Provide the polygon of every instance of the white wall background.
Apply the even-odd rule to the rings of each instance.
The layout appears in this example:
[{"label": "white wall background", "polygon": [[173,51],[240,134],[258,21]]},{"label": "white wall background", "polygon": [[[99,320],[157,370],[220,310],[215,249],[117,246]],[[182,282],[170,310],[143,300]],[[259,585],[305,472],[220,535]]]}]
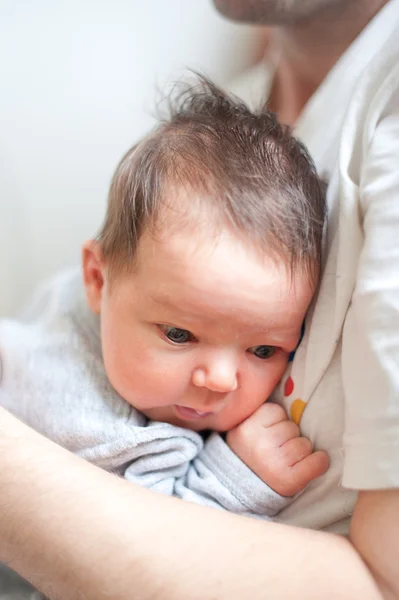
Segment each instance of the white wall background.
[{"label": "white wall background", "polygon": [[178,78],[186,66],[201,69],[219,82],[227,81],[247,63],[255,43],[254,34],[248,28],[231,24],[219,17],[209,0],[0,0],[0,315],[15,313],[38,281],[63,266],[75,263],[79,260],[81,242],[96,231],[103,216],[108,186],[113,170],[122,154],[140,135],[151,127],[156,85]]}]

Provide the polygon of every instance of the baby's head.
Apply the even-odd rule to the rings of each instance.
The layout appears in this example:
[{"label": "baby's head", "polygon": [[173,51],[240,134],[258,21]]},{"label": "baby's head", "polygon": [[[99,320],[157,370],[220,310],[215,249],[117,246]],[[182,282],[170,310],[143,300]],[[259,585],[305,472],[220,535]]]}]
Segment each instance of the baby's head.
[{"label": "baby's head", "polygon": [[267,111],[255,114],[202,78],[196,86],[187,88],[171,105],[170,116],[122,158],[112,181],[106,218],[97,240],[86,243],[83,252],[84,276],[89,307],[101,316],[102,355],[109,380],[122,397],[151,419],[174,423],[195,430],[229,430],[252,414],[269,396],[284,373],[289,355],[298,345],[302,323],[318,283],[324,215],[324,188],[304,147]]}]

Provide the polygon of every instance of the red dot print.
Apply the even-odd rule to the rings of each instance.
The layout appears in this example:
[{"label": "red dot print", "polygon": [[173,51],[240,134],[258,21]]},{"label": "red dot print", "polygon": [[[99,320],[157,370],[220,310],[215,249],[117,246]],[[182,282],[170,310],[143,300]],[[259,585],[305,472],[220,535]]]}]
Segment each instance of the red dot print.
[{"label": "red dot print", "polygon": [[284,388],[284,394],[285,396],[289,396],[293,392],[294,388],[294,383],[291,377],[288,377],[285,383]]}]

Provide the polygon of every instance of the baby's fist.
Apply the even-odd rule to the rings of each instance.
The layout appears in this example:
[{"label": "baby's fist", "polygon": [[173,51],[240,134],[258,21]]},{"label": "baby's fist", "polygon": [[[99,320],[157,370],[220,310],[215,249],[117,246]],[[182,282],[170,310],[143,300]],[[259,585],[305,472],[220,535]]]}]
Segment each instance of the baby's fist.
[{"label": "baby's fist", "polygon": [[284,409],[277,404],[265,403],[251,416],[235,428],[227,433],[227,443],[234,453],[273,490],[283,496],[293,496],[305,488],[308,483],[326,472],[329,465],[328,455],[323,451],[313,451],[312,444],[308,438],[301,437],[299,427],[293,422],[287,419]]}]

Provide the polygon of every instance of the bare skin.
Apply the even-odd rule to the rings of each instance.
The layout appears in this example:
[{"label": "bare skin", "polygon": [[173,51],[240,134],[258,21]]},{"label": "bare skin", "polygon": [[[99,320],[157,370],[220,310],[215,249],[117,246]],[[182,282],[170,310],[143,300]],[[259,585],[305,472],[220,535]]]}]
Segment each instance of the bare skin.
[{"label": "bare skin", "polygon": [[272,26],[268,29],[269,46],[278,52],[279,60],[270,97],[269,108],[277,113],[282,122],[293,125],[307,102],[339,58],[388,0],[251,0],[214,0],[214,4],[225,15],[236,20]]},{"label": "bare skin", "polygon": [[280,57],[271,94],[269,107],[278,114],[281,121],[290,125],[294,124],[307,102],[340,57],[368,23],[388,0],[374,0],[354,2],[348,1],[335,7],[327,7],[312,18],[298,23],[272,29],[271,42],[279,51]]},{"label": "bare skin", "polygon": [[[349,541],[337,536],[250,519],[162,496],[118,478],[87,463],[34,432],[0,408],[0,453],[2,457],[0,476],[1,513],[0,524],[0,560],[6,562],[53,600],[180,600],[263,600],[267,597],[276,600],[293,600],[299,598],[314,600],[380,600],[396,596],[383,596],[370,573]],[[398,548],[390,545],[394,570]],[[384,549],[377,544],[372,551],[378,555]],[[392,499],[391,511],[395,510],[398,497]],[[383,542],[399,544],[393,536]],[[361,522],[368,515],[358,515]]]}]

